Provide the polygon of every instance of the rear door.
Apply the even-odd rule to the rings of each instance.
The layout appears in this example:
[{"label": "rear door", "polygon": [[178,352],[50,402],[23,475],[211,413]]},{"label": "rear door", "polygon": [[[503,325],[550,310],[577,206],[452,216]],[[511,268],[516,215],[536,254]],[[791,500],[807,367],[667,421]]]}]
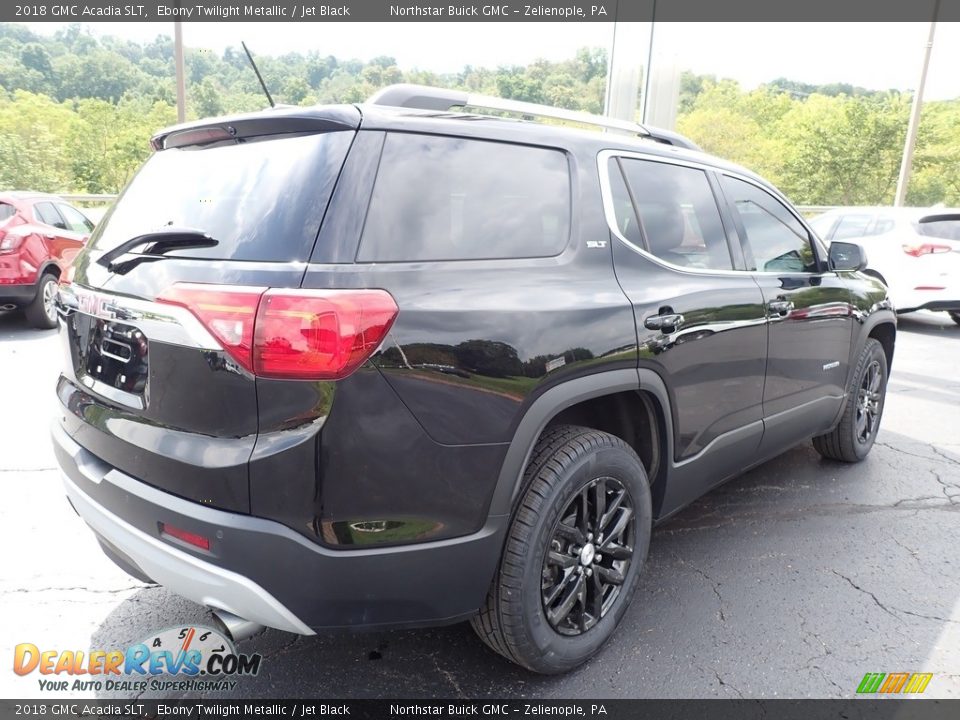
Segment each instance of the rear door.
[{"label": "rear door", "polygon": [[[65,431],[97,458],[145,482],[187,498],[234,511],[249,512],[248,464],[258,433],[258,380],[226,349],[250,345],[253,319],[244,299],[268,287],[299,288],[334,185],[353,138],[358,115],[331,120],[275,117],[191,130],[165,137],[165,147],[148,160],[95,230],[87,248],[77,259],[73,284],[61,290],[62,330],[68,363],[58,386]],[[208,239],[184,246],[163,245],[164,231],[192,239],[205,234]],[[212,288],[220,294],[188,309],[191,291]],[[140,242],[116,255],[118,246],[149,233],[159,233],[157,242]],[[259,389],[268,399],[282,383],[266,381]],[[217,319],[204,325],[196,313],[215,312]]]},{"label": "rear door", "polygon": [[762,292],[769,323],[769,347],[763,399],[765,426],[762,453],[767,454],[829,428],[842,403],[848,374],[853,322],[853,308],[850,291],[838,273],[827,270],[825,252],[813,238],[797,214],[765,188],[745,178],[723,175],[721,182],[739,233],[746,262]]},{"label": "rear door", "polygon": [[47,257],[54,259],[62,265],[66,264],[76,253],[82,245],[83,235],[73,230],[52,201],[41,201],[34,204],[33,209],[35,219],[40,225],[40,230]]},{"label": "rear door", "polygon": [[615,228],[614,259],[618,281],[634,306],[638,333],[640,366],[659,373],[670,393],[673,407],[674,463],[681,467],[668,485],[664,512],[687,503],[744,466],[755,453],[762,433],[762,399],[767,347],[767,323],[761,291],[749,273],[742,272],[742,259],[719,209],[710,169],[648,157],[616,156],[600,166],[611,185],[606,208]]}]

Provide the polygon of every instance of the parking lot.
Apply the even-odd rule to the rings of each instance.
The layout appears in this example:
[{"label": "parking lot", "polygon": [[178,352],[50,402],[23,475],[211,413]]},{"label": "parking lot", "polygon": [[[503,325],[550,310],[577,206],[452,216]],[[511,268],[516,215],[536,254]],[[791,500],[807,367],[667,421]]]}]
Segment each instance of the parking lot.
[{"label": "parking lot", "polygon": [[[265,656],[259,676],[240,680],[233,697],[475,697],[598,698],[633,697],[851,697],[865,672],[933,672],[925,696],[960,697],[960,342],[960,328],[943,315],[920,313],[902,318],[881,434],[868,460],[856,466],[822,461],[809,444],[801,446],[712,492],[655,531],[642,585],[615,639],[582,668],[563,677],[544,678],[519,670],[485,648],[466,624],[429,630],[301,637],[268,630],[240,644],[241,651]],[[31,330],[19,316],[0,313],[0,542],[3,548],[0,581],[4,615],[0,637],[0,657],[8,666],[17,642],[52,649],[122,648],[156,631],[178,624],[209,622],[205,609],[129,578],[102,555],[92,535],[65,502],[47,434],[61,352],[56,333]],[[42,697],[36,674],[22,678],[0,672],[0,693],[6,697]]]}]

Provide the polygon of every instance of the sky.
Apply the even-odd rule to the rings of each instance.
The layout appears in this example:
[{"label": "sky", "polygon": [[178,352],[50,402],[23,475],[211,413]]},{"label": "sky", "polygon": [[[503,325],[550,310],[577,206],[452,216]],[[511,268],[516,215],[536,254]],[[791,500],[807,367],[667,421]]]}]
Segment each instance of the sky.
[{"label": "sky", "polygon": [[[815,84],[842,82],[878,90],[916,88],[929,23],[690,23],[658,23],[655,30],[655,54],[660,58],[697,73],[733,78],[749,89],[779,77]],[[244,39],[255,56],[314,51],[342,58],[368,59],[381,55],[393,56],[403,70],[416,68],[440,72],[455,72],[467,65],[483,67],[528,63],[537,58],[560,60],[572,57],[576,49],[585,46],[609,48],[613,35],[613,23],[235,23],[185,23],[184,44],[219,51]],[[960,23],[938,23],[925,94],[925,99],[952,99],[960,96]],[[110,34],[146,42],[161,34],[173,35],[173,23],[89,23],[94,35]],[[35,33],[50,35],[66,23],[26,23]],[[639,62],[646,60],[645,48],[634,48]]]}]

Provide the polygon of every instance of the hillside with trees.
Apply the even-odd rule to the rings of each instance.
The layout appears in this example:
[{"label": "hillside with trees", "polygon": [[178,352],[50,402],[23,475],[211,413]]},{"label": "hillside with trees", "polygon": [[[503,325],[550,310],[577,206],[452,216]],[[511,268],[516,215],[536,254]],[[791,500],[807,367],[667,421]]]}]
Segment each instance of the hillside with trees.
[{"label": "hillside with trees", "polygon": [[[146,44],[115,37],[94,37],[82,25],[71,25],[49,37],[36,35],[23,25],[1,24],[0,29],[0,187],[58,192],[113,193],[121,189],[150,152],[147,140],[156,129],[176,122],[173,39],[162,35]],[[683,73],[677,128],[709,151],[753,169],[780,186],[795,202],[803,204],[881,204],[892,202],[911,99],[909,93],[873,91],[844,84],[817,86],[781,79],[748,91],[733,81]],[[442,74],[399,68],[392,57],[378,57],[366,62],[309,52],[257,57],[263,77],[278,103],[303,104],[361,101],[383,86],[402,81],[443,86],[597,113],[602,110],[607,67],[606,50],[583,48],[567,61],[492,68],[464,67],[460,73]],[[960,204],[960,99],[925,103],[908,202],[912,204]],[[261,109],[266,102],[241,48],[228,47],[221,55],[204,49],[186,48],[187,114],[192,118]]]}]

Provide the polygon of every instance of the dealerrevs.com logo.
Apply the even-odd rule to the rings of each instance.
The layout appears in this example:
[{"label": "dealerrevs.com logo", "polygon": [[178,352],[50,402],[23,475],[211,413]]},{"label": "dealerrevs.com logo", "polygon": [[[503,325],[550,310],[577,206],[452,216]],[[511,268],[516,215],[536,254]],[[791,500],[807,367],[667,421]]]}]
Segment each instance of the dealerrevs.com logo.
[{"label": "dealerrevs.com logo", "polygon": [[894,673],[866,673],[857,689],[857,694],[922,694],[933,677],[933,673],[918,673],[896,672]]},{"label": "dealerrevs.com logo", "polygon": [[168,628],[122,650],[42,650],[32,643],[22,643],[15,646],[13,670],[17,675],[25,676],[35,673],[45,677],[38,678],[40,690],[53,692],[76,691],[128,691],[161,690],[198,691],[231,690],[237,685],[236,677],[257,675],[263,657],[259,654],[239,654],[231,641],[215,629],[201,626]]}]

